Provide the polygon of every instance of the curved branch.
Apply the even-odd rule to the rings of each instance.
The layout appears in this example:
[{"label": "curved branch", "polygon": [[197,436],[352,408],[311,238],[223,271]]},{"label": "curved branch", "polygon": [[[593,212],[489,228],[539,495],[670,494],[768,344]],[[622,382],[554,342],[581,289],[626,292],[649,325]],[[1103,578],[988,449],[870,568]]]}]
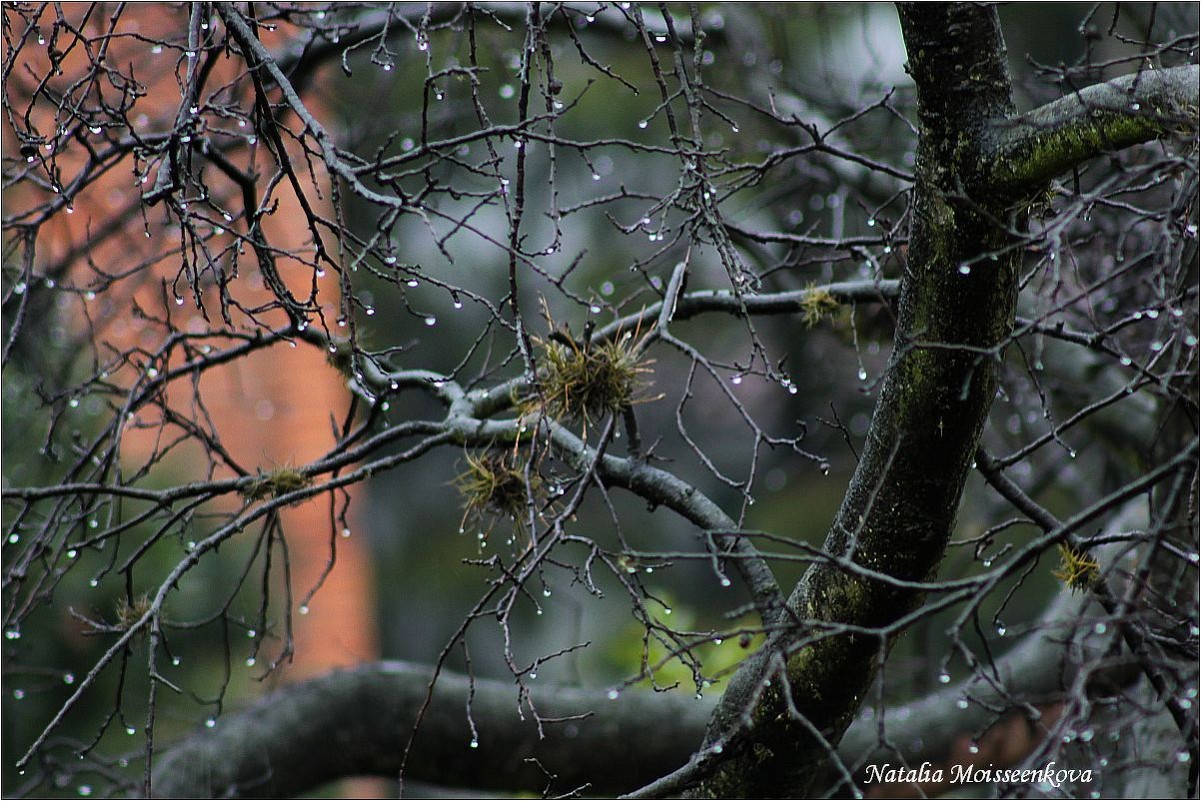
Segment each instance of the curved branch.
[{"label": "curved branch", "polygon": [[[586,785],[590,794],[609,794],[638,785],[685,761],[702,735],[711,705],[680,694],[626,692],[618,704],[606,699],[605,691],[547,686],[532,691],[545,736],[527,707],[521,715],[517,689],[511,682],[477,679],[442,671],[422,725],[425,735],[416,740],[406,768],[406,778],[440,785],[511,791],[540,791],[547,783],[547,775],[526,760],[531,757],[556,776],[555,789],[562,793]],[[433,668],[401,662],[384,662],[328,675],[280,689],[239,714],[223,717],[213,729],[202,731],[166,754],[156,765],[153,786],[158,797],[291,797],[337,778],[358,775],[396,776],[414,721],[428,691]],[[670,729],[646,723],[671,721]],[[467,709],[477,723],[473,732]]]},{"label": "curved branch", "polygon": [[1157,138],[1183,125],[1195,131],[1198,111],[1197,98],[1200,72],[1197,64],[1161,70],[1147,70],[1091,86],[1012,119],[995,123],[991,148],[984,156],[991,161],[991,181],[1001,189],[1017,191],[1033,188],[1098,155]]},{"label": "curved branch", "polygon": [[[516,708],[517,692],[511,682],[475,679],[442,670],[423,724],[427,736],[417,742],[405,776],[413,781],[492,791],[542,790],[546,775],[522,760],[533,755],[557,778],[556,790],[567,791],[588,782],[592,795],[626,792],[684,762],[702,735],[712,704],[679,694],[628,691],[615,703],[602,691],[544,685],[532,694],[541,716],[572,718],[546,727],[547,737],[539,740],[533,719],[520,717]],[[383,662],[329,674],[283,688],[175,746],[157,764],[153,785],[159,797],[291,797],[331,780],[358,775],[396,776],[413,720],[427,693],[432,668],[403,662]],[[959,738],[979,731],[997,720],[1000,708],[1057,700],[1074,679],[1063,671],[1064,626],[1075,626],[1090,598],[1064,591],[1048,609],[1038,630],[995,663],[996,684],[960,684],[886,713],[883,729],[910,763],[943,760]],[[880,744],[881,721],[864,718],[852,725],[838,752],[847,764],[895,759],[896,753]],[[1131,671],[1119,661],[1105,680],[1122,683]],[[477,731],[473,734],[466,713],[469,694]],[[967,696],[974,701],[965,709],[956,702]],[[336,746],[330,747],[329,732],[337,732]]]}]

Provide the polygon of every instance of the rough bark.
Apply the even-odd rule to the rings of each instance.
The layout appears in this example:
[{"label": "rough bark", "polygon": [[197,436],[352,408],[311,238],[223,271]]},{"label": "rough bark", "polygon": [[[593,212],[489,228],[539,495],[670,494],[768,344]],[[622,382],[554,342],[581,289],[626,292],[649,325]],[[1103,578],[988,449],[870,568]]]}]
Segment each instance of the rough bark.
[{"label": "rough bark", "polygon": [[[995,393],[1001,350],[1014,321],[1016,259],[1000,221],[1011,217],[1007,201],[995,198],[979,180],[988,173],[981,159],[991,123],[1013,115],[1006,55],[994,7],[942,3],[899,6],[911,73],[918,87],[919,138],[909,261],[903,276],[896,341],[861,459],[823,548],[832,554],[852,556],[856,563],[910,582],[931,578],[943,557],[974,452]],[[791,611],[802,621],[822,621],[822,628],[788,632],[773,639],[736,674],[710,725],[705,746],[733,753],[698,789],[709,797],[780,797],[803,793],[846,729],[874,675],[890,628],[920,603],[921,594],[850,573],[833,565],[817,565],[807,572],[788,600]]]}]

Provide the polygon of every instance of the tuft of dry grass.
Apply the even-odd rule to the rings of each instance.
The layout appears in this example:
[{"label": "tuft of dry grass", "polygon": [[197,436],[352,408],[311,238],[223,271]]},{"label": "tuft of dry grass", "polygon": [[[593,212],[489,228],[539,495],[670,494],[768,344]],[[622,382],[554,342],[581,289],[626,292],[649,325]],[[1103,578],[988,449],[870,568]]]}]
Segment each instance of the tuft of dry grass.
[{"label": "tuft of dry grass", "polygon": [[1059,580],[1071,590],[1083,592],[1090,590],[1096,583],[1099,577],[1100,566],[1098,562],[1085,552],[1061,543],[1058,547],[1061,558],[1060,566],[1053,572],[1053,576]]},{"label": "tuft of dry grass", "polygon": [[260,472],[257,478],[241,489],[242,496],[251,501],[277,497],[307,487],[313,480],[295,468],[287,467],[281,467],[266,473]]},{"label": "tuft of dry grass", "polygon": [[841,304],[827,290],[815,288],[812,284],[807,290],[801,301],[801,318],[807,327],[812,327],[825,318],[834,314],[841,308]]},{"label": "tuft of dry grass", "polygon": [[151,609],[151,602],[148,595],[142,594],[131,601],[125,597],[119,598],[116,603],[116,627],[122,630],[127,630],[139,621]]},{"label": "tuft of dry grass", "polygon": [[558,331],[544,301],[543,314],[552,333],[546,339],[532,338],[541,351],[538,361],[538,396],[526,399],[523,415],[540,410],[556,421],[577,420],[584,422],[585,432],[589,424],[602,419],[609,413],[619,414],[635,404],[655,399],[643,397],[641,393],[650,383],[645,377],[654,361],[643,358],[643,343],[638,330],[619,332],[615,337],[593,342],[586,335],[582,343],[573,338],[565,326]]},{"label": "tuft of dry grass", "polygon": [[536,470],[531,470],[528,485],[524,465],[520,463],[512,452],[489,451],[481,454],[466,454],[467,468],[453,482],[463,499],[464,511],[462,526],[471,518],[481,524],[483,537],[488,535],[498,519],[512,519],[520,528],[531,498],[537,499],[542,493],[542,481]]}]

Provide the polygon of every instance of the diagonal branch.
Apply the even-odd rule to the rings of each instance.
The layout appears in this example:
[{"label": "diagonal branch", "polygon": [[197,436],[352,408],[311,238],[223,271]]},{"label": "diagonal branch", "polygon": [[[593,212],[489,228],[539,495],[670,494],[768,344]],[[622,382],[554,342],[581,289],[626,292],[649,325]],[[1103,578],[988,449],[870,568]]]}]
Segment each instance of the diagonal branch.
[{"label": "diagonal branch", "polygon": [[1096,156],[1160,137],[1176,129],[1196,133],[1199,67],[1192,65],[1160,70],[1147,70],[1091,86],[1014,118],[995,123],[991,151],[991,181],[1001,189],[1015,191],[1033,188]]}]

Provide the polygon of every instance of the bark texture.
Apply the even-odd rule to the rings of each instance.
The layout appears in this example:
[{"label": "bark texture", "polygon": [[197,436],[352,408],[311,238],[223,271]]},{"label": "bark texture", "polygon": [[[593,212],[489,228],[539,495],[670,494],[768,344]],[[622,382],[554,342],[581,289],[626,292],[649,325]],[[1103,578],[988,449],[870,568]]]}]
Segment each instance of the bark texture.
[{"label": "bark texture", "polygon": [[[859,465],[823,546],[827,551],[907,582],[929,579],[938,568],[951,532],[966,477],[994,395],[1002,349],[1014,323],[1016,259],[1001,221],[1013,222],[1008,200],[997,198],[982,181],[984,144],[994,122],[1014,115],[1006,55],[994,7],[935,3],[899,6],[911,73],[917,85],[920,126],[909,259],[903,276],[896,341]],[[734,752],[698,789],[709,797],[785,797],[803,793],[848,726],[901,619],[921,602],[921,594],[826,565],[811,567],[791,595],[788,606],[797,619],[822,623],[778,635],[741,669],[722,700],[708,731],[706,745]]]}]

